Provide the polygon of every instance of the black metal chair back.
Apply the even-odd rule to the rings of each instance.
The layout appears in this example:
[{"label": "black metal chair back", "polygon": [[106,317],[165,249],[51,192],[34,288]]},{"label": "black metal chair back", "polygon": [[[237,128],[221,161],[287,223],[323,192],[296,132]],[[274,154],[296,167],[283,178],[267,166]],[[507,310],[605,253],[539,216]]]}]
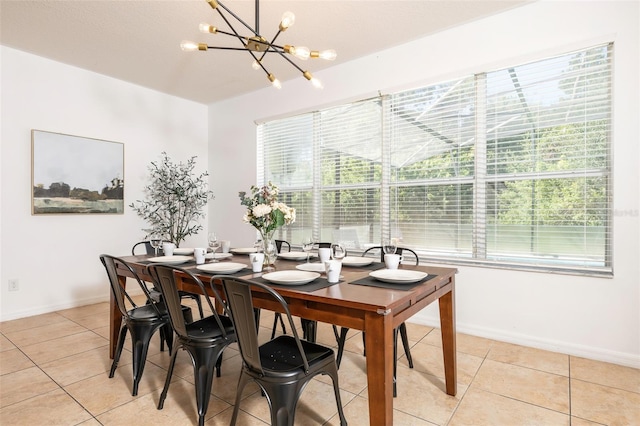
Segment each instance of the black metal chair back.
[{"label": "black metal chair back", "polygon": [[143,246],[145,250],[145,254],[150,255],[155,255],[155,250],[151,245],[150,241],[141,241],[137,243],[132,247],[132,255],[140,254],[135,252],[142,250],[141,249]]},{"label": "black metal chair back", "polygon": [[[327,374],[332,378],[338,410],[342,426],[347,424],[343,411],[339,391],[337,369],[333,349],[300,339],[294,325],[292,317],[286,302],[278,292],[263,284],[229,276],[214,276],[211,280],[222,280],[224,291],[238,338],[238,345],[243,361],[243,366],[237,389],[234,411],[231,424],[235,425],[244,387],[249,381],[255,381],[267,396],[271,412],[271,424],[275,426],[293,426],[296,406],[305,385],[317,374]],[[293,335],[282,335],[263,344],[259,344],[255,322],[252,289],[263,296],[275,300],[286,316]]]},{"label": "black metal chair back", "polygon": [[[133,383],[132,396],[137,395],[139,382],[143,373],[151,337],[160,328],[162,342],[166,341],[170,352],[173,344],[173,335],[165,307],[161,304],[154,302],[147,287],[130,265],[120,258],[105,254],[101,254],[100,259],[106,270],[110,284],[111,292],[122,317],[122,322],[115,354],[110,371],[109,378],[113,377],[121,355],[127,331],[131,332],[133,365]],[[118,268],[126,269],[143,292],[146,297],[146,304],[138,306],[119,281],[117,272]]]},{"label": "black metal chair back", "polygon": [[[404,247],[397,247],[396,254],[402,255],[406,252],[410,252],[415,259],[415,266],[419,265],[419,258],[416,252],[411,249]],[[380,261],[384,263],[384,252],[382,246],[375,246],[367,249],[363,252],[362,256],[364,257],[371,252],[375,252],[380,251]],[[405,260],[403,255],[403,261]]]},{"label": "black metal chair back", "polygon": [[213,377],[217,367],[217,376],[220,376],[221,363],[223,350],[230,344],[236,341],[236,336],[231,320],[228,316],[218,314],[212,302],[208,296],[203,296],[212,314],[191,323],[186,323],[180,312],[180,297],[176,284],[175,274],[184,274],[188,280],[197,284],[202,294],[207,295],[211,289],[216,303],[223,307],[227,306],[214,287],[207,289],[199,278],[189,271],[178,266],[163,264],[154,264],[147,267],[149,274],[162,293],[163,300],[167,307],[171,325],[177,336],[176,346],[172,355],[164,387],[158,403],[158,409],[162,409],[167,395],[176,359],[178,349],[182,349],[188,352],[192,360],[194,371],[198,417],[198,424],[203,425],[211,392]]},{"label": "black metal chair back", "polygon": [[283,246],[286,245],[287,247],[287,251],[290,252],[291,250],[291,246],[289,242],[285,240],[277,240],[276,238],[275,242],[277,250],[277,253],[281,253],[282,251]]}]

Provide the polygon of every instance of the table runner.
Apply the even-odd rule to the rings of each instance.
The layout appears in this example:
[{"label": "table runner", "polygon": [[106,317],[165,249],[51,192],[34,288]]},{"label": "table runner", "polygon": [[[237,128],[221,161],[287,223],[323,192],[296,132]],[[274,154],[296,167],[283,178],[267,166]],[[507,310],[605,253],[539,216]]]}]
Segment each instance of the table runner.
[{"label": "table runner", "polygon": [[436,277],[438,275],[429,274],[423,279],[417,282],[413,283],[403,284],[405,283],[389,283],[381,281],[369,276],[355,281],[351,282],[348,284],[369,286],[382,288],[407,291],[431,279]]}]

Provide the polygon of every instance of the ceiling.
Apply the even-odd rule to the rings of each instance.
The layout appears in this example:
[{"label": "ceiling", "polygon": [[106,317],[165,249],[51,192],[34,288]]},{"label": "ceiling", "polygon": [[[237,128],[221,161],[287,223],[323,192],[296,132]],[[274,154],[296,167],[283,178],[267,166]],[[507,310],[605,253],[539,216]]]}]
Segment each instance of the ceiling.
[{"label": "ceiling", "polygon": [[[223,35],[201,34],[197,28],[202,21],[228,30],[218,14],[203,0],[0,0],[0,41],[3,45],[197,102],[207,104],[266,87],[269,83],[264,72],[251,69],[253,58],[246,52],[218,50],[183,52],[179,46],[184,39],[220,46],[239,41]],[[296,62],[302,68],[315,73],[321,69],[342,63],[431,34],[525,4],[532,0],[385,0],[301,0],[295,1],[261,0],[259,12],[259,30],[266,39],[271,39],[276,33],[282,14],[290,9],[296,16],[295,25],[278,37],[277,44],[304,45],[317,50],[332,48],[339,53],[335,61],[313,60]],[[296,69],[274,54],[264,59],[265,67],[284,83],[291,78],[303,78]],[[255,2],[251,0],[219,0],[250,25],[255,25]],[[249,32],[237,26],[238,33],[247,36]]]}]

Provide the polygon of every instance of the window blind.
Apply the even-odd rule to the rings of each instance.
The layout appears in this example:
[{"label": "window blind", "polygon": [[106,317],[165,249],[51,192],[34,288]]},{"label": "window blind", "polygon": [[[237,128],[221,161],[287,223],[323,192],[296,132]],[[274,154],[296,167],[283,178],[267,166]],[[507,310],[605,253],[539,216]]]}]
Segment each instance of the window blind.
[{"label": "window blind", "polygon": [[380,244],[381,238],[398,238],[401,244],[415,250],[422,258],[443,261],[482,263],[521,268],[538,268],[596,273],[611,273],[611,67],[612,43],[489,72],[481,72],[449,81],[260,124],[258,128],[259,176],[280,186],[283,201],[297,209],[297,223],[282,230],[280,237],[298,245],[309,234],[317,241],[344,241],[352,251]]}]

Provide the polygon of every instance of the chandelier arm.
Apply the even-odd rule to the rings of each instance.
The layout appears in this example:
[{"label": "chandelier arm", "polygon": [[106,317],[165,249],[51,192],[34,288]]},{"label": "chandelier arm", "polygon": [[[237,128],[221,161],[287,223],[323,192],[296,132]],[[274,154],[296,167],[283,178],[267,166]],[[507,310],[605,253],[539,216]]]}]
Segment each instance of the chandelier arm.
[{"label": "chandelier arm", "polygon": [[[258,29],[254,29],[243,20],[239,17],[233,12],[225,6],[225,5],[218,1],[218,5],[220,6],[228,13],[232,16],[243,25],[256,36],[260,36],[260,35],[257,30]],[[222,12],[218,9],[216,9],[218,12],[233,31],[236,32],[232,25],[229,22]]]},{"label": "chandelier arm", "polygon": [[227,50],[246,51],[247,49],[243,47],[224,47],[208,46],[207,44],[207,49],[226,50]]},{"label": "chandelier arm", "polygon": [[275,50],[275,53],[276,52],[287,61],[292,65],[298,70],[302,73],[304,74],[305,71],[301,68],[286,55],[285,53],[278,50]]},{"label": "chandelier arm", "polygon": [[[278,47],[273,44],[282,31],[280,30],[278,30],[278,31],[271,41],[272,42],[268,43],[268,47],[267,50],[265,50],[258,61],[259,63],[264,58],[267,52],[269,52],[269,48]],[[277,49],[273,49],[273,51],[277,51]]]}]

